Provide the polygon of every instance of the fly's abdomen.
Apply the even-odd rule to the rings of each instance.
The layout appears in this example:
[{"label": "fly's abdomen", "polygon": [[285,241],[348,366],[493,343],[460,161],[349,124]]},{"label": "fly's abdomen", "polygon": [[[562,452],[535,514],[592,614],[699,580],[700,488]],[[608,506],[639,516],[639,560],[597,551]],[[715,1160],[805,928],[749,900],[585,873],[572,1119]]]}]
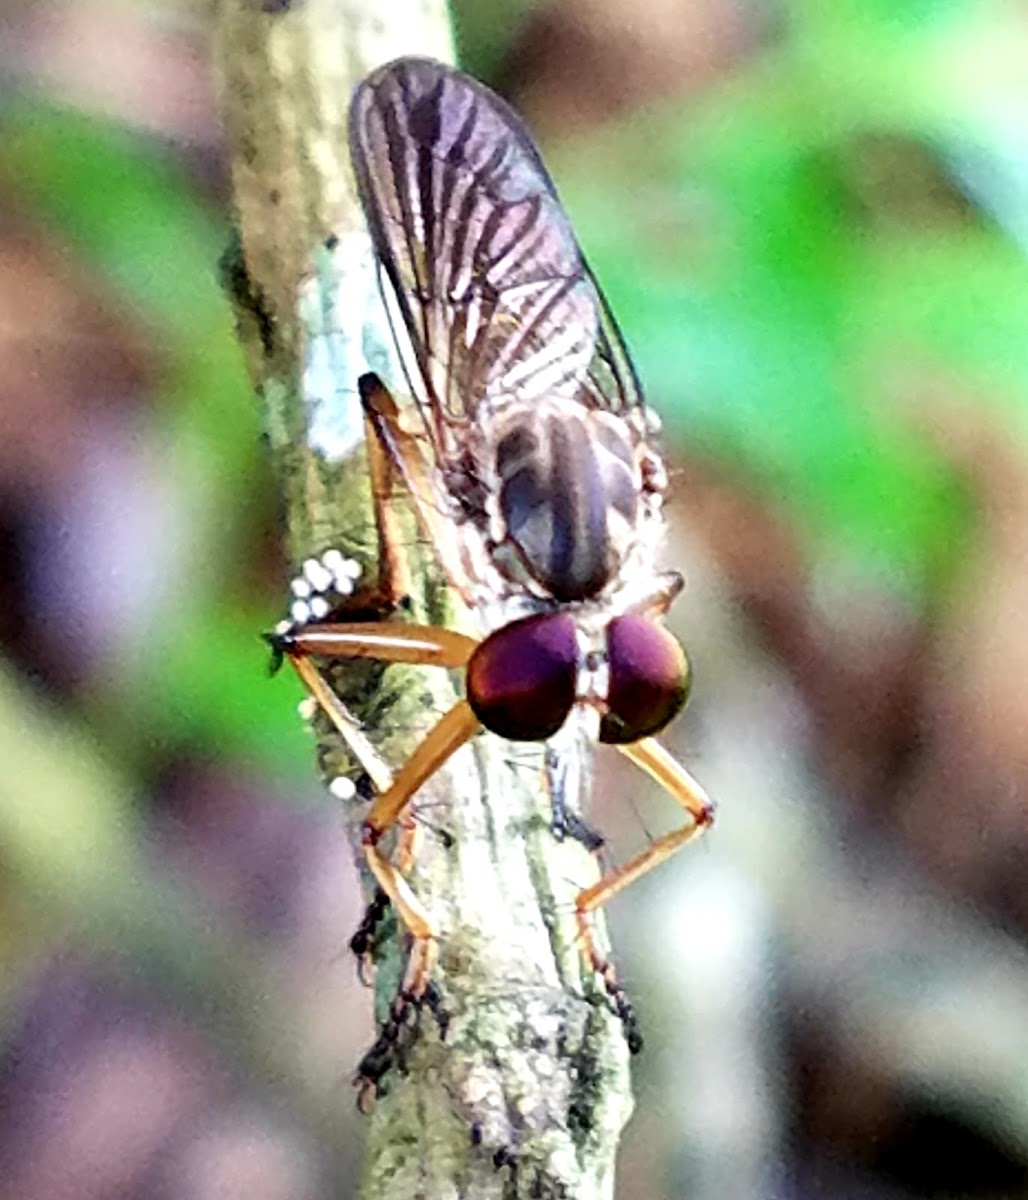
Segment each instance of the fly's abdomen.
[{"label": "fly's abdomen", "polygon": [[559,602],[584,600],[599,594],[615,574],[635,523],[639,486],[632,444],[625,424],[610,415],[558,403],[507,414],[496,447],[496,468],[499,479],[498,505],[507,541],[534,579]]}]

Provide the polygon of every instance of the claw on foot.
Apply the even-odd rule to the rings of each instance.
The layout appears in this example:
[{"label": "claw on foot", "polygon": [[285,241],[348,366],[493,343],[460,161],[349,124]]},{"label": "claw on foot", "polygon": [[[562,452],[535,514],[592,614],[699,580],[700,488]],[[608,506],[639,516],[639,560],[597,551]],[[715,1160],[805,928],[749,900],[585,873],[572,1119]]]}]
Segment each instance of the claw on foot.
[{"label": "claw on foot", "polygon": [[365,986],[371,986],[375,951],[378,943],[380,928],[390,909],[390,902],[385,892],[381,888],[377,889],[349,943],[349,948],[356,958],[358,977]]},{"label": "claw on foot", "polygon": [[617,980],[613,967],[604,960],[595,964],[597,971],[603,982],[605,991],[613,1011],[620,1019],[630,1054],[637,1055],[643,1049],[644,1041],[635,1011],[624,989]]},{"label": "claw on foot", "polygon": [[387,1075],[393,1070],[401,1076],[407,1073],[410,1052],[420,1036],[424,1011],[428,1010],[434,1018],[441,1040],[445,1040],[449,1026],[449,1015],[443,1005],[442,994],[437,984],[430,982],[418,996],[408,989],[402,989],[395,998],[376,1042],[360,1061],[354,1079],[357,1090],[357,1108],[364,1114],[370,1112],[376,1098],[385,1095],[388,1089]]},{"label": "claw on foot", "polygon": [[598,950],[593,938],[587,912],[580,911],[576,914],[578,927],[577,943],[585,961],[600,978],[610,1007],[621,1021],[629,1051],[633,1056],[642,1050],[644,1042],[634,1009],[618,979],[613,966]]}]

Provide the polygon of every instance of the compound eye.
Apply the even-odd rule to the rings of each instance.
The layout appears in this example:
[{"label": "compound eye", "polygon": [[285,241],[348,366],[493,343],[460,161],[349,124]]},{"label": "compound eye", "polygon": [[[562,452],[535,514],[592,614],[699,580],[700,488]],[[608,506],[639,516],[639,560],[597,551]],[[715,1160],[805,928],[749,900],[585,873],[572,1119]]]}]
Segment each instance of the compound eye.
[{"label": "compound eye", "polygon": [[600,740],[606,743],[623,744],[635,742],[664,728],[683,708],[688,696],[690,681],[689,665],[682,647],[666,629],[645,617],[628,614],[612,620],[607,631],[607,653],[609,666],[608,709],[601,722]]},{"label": "compound eye", "polygon": [[488,730],[509,740],[522,741],[543,741],[559,731],[575,702],[579,654],[574,620],[568,614],[552,613],[533,616],[516,621],[494,632],[477,647],[468,664],[466,680],[467,698],[477,717]]}]

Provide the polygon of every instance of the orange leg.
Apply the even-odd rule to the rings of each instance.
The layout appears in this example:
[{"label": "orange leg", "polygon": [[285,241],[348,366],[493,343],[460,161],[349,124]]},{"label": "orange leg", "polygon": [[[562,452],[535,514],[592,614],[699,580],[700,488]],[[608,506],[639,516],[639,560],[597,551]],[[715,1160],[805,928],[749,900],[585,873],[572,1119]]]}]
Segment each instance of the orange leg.
[{"label": "orange leg", "polygon": [[436,956],[436,932],[426,911],[407,883],[399,867],[383,854],[377,845],[385,832],[402,817],[416,791],[463,745],[479,730],[480,724],[467,702],[463,700],[456,703],[431,730],[399,773],[390,789],[376,797],[362,826],[362,841],[366,860],[379,885],[390,899],[414,940],[402,991],[416,999],[424,994]]},{"label": "orange leg", "polygon": [[[403,550],[404,534],[395,502],[395,488],[400,479],[388,448],[383,445],[369,416],[366,412],[364,416],[365,439],[372,506],[377,539],[377,576],[375,581],[341,591],[342,603],[336,609],[366,620],[382,619],[394,614],[402,601],[412,593],[407,557]],[[312,616],[294,618],[294,626],[301,627],[309,621],[322,620],[316,609]],[[316,582],[311,575],[307,579],[312,585]]]},{"label": "orange leg", "polygon": [[393,779],[391,770],[369,741],[356,718],[352,715],[332,689],[315,664],[310,659],[284,650],[308,692],[331,722],[357,761],[371,780],[377,791],[384,791],[392,786]]},{"label": "orange leg", "polygon": [[662,836],[626,863],[604,875],[599,881],[579,894],[575,905],[579,944],[584,957],[603,980],[605,987],[625,1025],[630,1048],[634,1054],[642,1045],[630,1007],[618,982],[612,966],[597,950],[591,928],[590,915],[619,892],[675,853],[711,825],[714,817],[714,805],[702,788],[683,767],[653,738],[645,738],[638,742],[617,747],[620,751],[654,778],[686,811],[691,819],[687,824]]},{"label": "orange leg", "polygon": [[443,573],[469,606],[474,602],[467,581],[467,573],[460,556],[459,542],[454,538],[447,514],[441,510],[439,489],[432,481],[424,456],[415,436],[403,428],[397,406],[388,390],[376,374],[368,373],[359,379],[358,386],[366,417],[374,431],[381,452],[390,460],[391,468],[402,475],[423,534],[433,547]]},{"label": "orange leg", "polygon": [[388,896],[414,940],[403,990],[416,999],[424,993],[435,957],[435,931],[430,918],[404,878],[404,868],[409,869],[412,846],[401,837],[400,862],[394,863],[378,848],[382,837],[396,822],[402,822],[413,795],[453,753],[476,733],[481,725],[466,700],[459,700],[432,728],[397,775],[387,781],[388,770],[309,656],[369,658],[384,661],[455,667],[464,666],[477,643],[473,639],[443,628],[385,623],[319,624],[281,635],[279,643],[309,691],[380,789],[362,825],[362,842],[368,866],[382,891]]},{"label": "orange leg", "polygon": [[[421,531],[435,548],[442,568],[459,591],[465,576],[417,439],[403,428],[397,404],[378,376],[368,372],[357,381],[364,414],[369,471],[379,538],[380,579],[377,593],[388,604],[411,592],[405,558],[400,552],[399,526],[393,502],[393,489],[398,477],[403,479],[407,499],[413,503]],[[458,668],[465,666],[477,642],[453,631],[408,625],[370,628],[319,625],[298,632],[293,645],[297,652],[317,655],[367,657],[387,661]],[[400,875],[408,874],[416,855],[419,829],[415,822],[402,810],[395,819],[404,826],[392,861]],[[383,786],[381,776],[371,775],[377,791],[395,796],[392,780]],[[354,739],[335,722],[362,764],[366,759],[355,750]]]},{"label": "orange leg", "polygon": [[392,461],[381,441],[369,416],[365,412],[364,421],[370,483],[378,543],[378,598],[384,611],[392,611],[399,601],[411,593],[411,585],[406,556],[401,552],[402,537],[397,514],[393,501],[393,487],[397,477]]},{"label": "orange leg", "polygon": [[[467,702],[458,703],[427,736],[396,779],[312,659],[357,658],[450,668],[464,668],[477,643],[474,639],[443,628],[392,623],[378,619],[392,614],[411,589],[393,494],[398,475],[403,478],[422,531],[437,547],[443,568],[459,589],[463,573],[451,545],[418,442],[402,429],[393,399],[373,374],[360,379],[372,499],[378,536],[378,582],[349,595],[341,612],[366,619],[324,622],[299,619],[270,639],[278,657],[287,656],[311,695],[364,769],[377,793],[362,830],[365,857],[379,888],[353,941],[363,967],[370,955],[375,929],[390,902],[413,939],[405,976],[379,1038],[358,1069],[361,1102],[374,1093],[381,1076],[403,1056],[410,1006],[428,1006],[445,1037],[446,1019],[438,990],[429,980],[436,957],[436,933],[430,917],[405,880],[417,854],[419,828],[408,809],[414,793],[479,727]],[[395,824],[400,829],[392,860],[379,850],[380,839]],[[310,582],[317,586],[314,576],[304,570]]]},{"label": "orange leg", "polygon": [[[385,793],[393,787],[393,774],[363,733],[358,722],[335,693],[310,657],[314,655],[330,658],[367,658],[376,660],[458,668],[465,665],[476,644],[473,639],[452,631],[432,627],[386,623],[357,622],[313,625],[284,633],[273,639],[276,650],[288,657],[308,691],[332,723],[379,793]],[[413,853],[412,843],[408,843],[404,857],[408,870]]]},{"label": "orange leg", "polygon": [[315,623],[285,632],[274,639],[276,647],[291,658],[315,656],[327,658],[357,658],[396,663],[457,668],[465,667],[478,642],[473,638],[441,627],[386,622]]}]

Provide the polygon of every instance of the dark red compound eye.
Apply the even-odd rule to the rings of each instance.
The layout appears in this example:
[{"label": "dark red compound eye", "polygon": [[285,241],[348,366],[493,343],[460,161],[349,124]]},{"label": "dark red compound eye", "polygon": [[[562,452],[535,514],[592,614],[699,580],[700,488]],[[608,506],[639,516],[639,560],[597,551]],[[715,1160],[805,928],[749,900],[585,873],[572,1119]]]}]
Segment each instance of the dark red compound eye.
[{"label": "dark red compound eye", "polygon": [[688,696],[690,680],[689,666],[683,648],[666,629],[645,617],[629,614],[614,619],[609,625],[607,635],[607,652],[609,665],[608,710],[601,722],[600,740],[606,743],[625,744],[635,742],[664,728],[684,706]]},{"label": "dark red compound eye", "polygon": [[476,648],[468,664],[466,680],[467,698],[477,717],[488,730],[509,740],[522,741],[546,740],[561,728],[575,702],[579,654],[574,620],[567,613],[548,613],[521,619],[495,631]]}]

